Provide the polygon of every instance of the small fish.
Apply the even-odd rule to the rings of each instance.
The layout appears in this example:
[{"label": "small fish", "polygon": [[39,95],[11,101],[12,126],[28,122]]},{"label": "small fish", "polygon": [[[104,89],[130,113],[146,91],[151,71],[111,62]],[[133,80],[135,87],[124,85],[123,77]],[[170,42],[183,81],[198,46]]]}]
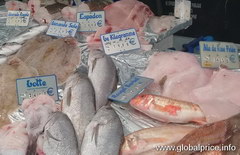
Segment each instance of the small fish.
[{"label": "small fish", "polygon": [[[93,87],[88,77],[87,78],[87,73],[85,74],[81,72],[76,72],[76,73],[72,75],[68,78],[64,92],[63,99],[63,111],[69,118],[73,124],[73,125],[75,129],[78,141],[79,148],[79,150],[82,142],[85,129],[90,122],[94,116],[96,112],[95,109],[95,96]],[[80,69],[81,71],[84,69]]]},{"label": "small fish", "polygon": [[98,50],[94,50],[90,52],[88,61],[89,71],[88,75],[93,85],[95,92],[96,106],[96,110],[100,109],[100,108],[108,103],[108,97],[117,87],[117,71],[115,65],[110,57],[103,52],[103,51]]},{"label": "small fish", "polygon": [[[239,147],[240,119],[240,114],[238,114],[228,119],[205,125],[199,128],[195,129],[182,138],[180,141],[175,144],[175,147],[188,145],[195,146],[199,145],[202,146],[214,145],[224,143],[226,142],[226,146],[229,142],[233,142],[232,145],[238,145]],[[191,150],[187,151],[181,152],[172,151],[168,151],[167,155],[189,155],[193,153],[195,151]],[[238,150],[237,151],[239,152],[239,148],[237,148]]]},{"label": "small fish", "polygon": [[92,120],[85,130],[84,138],[82,143],[81,150],[81,154],[84,155],[118,155],[123,136],[123,132],[122,125],[117,115],[114,111],[110,106],[103,106],[103,107],[99,109],[97,113]]},{"label": "small fish", "polygon": [[176,142],[180,140],[187,134],[196,128],[191,127],[176,125],[164,125],[166,126],[158,127],[148,128],[137,131],[127,136],[125,136],[125,139],[121,149],[121,155],[134,155],[150,151],[150,152],[155,150],[153,149],[158,149],[155,147],[159,146],[168,145]]},{"label": "small fish", "polygon": [[136,109],[142,112],[150,117],[160,121],[167,122],[181,123],[196,122],[202,124],[206,122],[206,119],[202,111],[198,105],[193,103],[179,100],[172,99],[167,97],[160,96],[148,94],[140,94],[140,95],[136,97],[130,101],[130,105]]},{"label": "small fish", "polygon": [[78,146],[76,135],[72,124],[70,120],[66,115],[61,112],[57,112],[50,116],[49,120],[44,129],[44,138],[42,144],[42,149],[44,149],[40,152],[44,152],[45,155],[79,155]]}]

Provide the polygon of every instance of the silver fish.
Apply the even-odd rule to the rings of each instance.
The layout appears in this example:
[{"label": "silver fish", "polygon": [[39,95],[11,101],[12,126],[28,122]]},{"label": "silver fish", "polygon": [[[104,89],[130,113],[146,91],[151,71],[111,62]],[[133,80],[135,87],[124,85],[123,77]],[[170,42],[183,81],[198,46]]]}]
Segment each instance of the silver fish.
[{"label": "silver fish", "polygon": [[43,148],[42,152],[43,152],[47,155],[77,155],[79,154],[77,140],[73,125],[72,124],[69,118],[64,113],[60,112],[55,112],[50,118],[44,129],[44,137],[43,144],[42,148]]},{"label": "silver fish", "polygon": [[103,52],[103,51],[98,50],[94,50],[90,52],[88,61],[89,71],[88,75],[93,85],[95,92],[96,106],[96,110],[100,109],[100,108],[108,103],[108,96],[116,89],[117,85],[117,73],[115,65],[110,57]]},{"label": "silver fish", "polygon": [[73,125],[75,129],[78,141],[78,144],[79,148],[80,148],[84,133],[85,129],[95,114],[95,98],[93,86],[87,76],[87,74],[76,72],[76,73],[69,77],[66,83],[66,86],[64,91],[63,100],[63,111],[69,118],[73,124]]},{"label": "silver fish", "polygon": [[85,133],[81,148],[81,155],[118,155],[123,136],[123,132],[121,123],[117,115],[114,111],[110,106],[103,106],[103,107],[99,109],[97,113],[94,117],[90,124],[89,124],[85,130]]}]

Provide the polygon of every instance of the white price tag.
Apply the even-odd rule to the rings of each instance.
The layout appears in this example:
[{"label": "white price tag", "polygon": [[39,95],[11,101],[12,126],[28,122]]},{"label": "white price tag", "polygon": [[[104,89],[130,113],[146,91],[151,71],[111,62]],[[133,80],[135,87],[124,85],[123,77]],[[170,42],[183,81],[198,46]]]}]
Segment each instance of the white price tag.
[{"label": "white price tag", "polygon": [[52,20],[49,27],[47,33],[45,34],[52,36],[61,37],[65,37],[69,36],[74,37],[76,33],[79,26],[79,23],[75,22],[69,22],[57,20]]},{"label": "white price tag", "polygon": [[221,42],[207,42],[201,41],[200,43],[200,47],[201,63],[202,67],[215,68],[217,68],[221,66],[222,65],[227,67],[230,69],[235,69],[239,68],[239,64],[238,49],[233,43]]},{"label": "white price tag", "polygon": [[30,11],[8,11],[7,17],[6,26],[28,26],[30,17]]},{"label": "white price tag", "polygon": [[20,104],[21,105],[24,99],[32,98],[37,96],[41,94],[50,95],[48,96],[53,96],[56,101],[59,100],[58,90],[57,83],[57,79],[55,75],[47,75],[45,76],[40,76],[32,77],[17,79],[16,82],[16,87],[18,99],[18,104]]},{"label": "white price tag", "polygon": [[110,33],[102,35],[101,34],[101,39],[105,53],[108,54],[112,54],[127,51],[138,49],[140,49],[140,44],[138,38],[137,33],[135,29],[127,29],[129,30],[124,30]]},{"label": "white price tag", "polygon": [[94,12],[81,12],[77,13],[77,22],[80,23],[80,32],[93,32],[97,31],[97,29],[104,26],[105,24],[105,15],[104,11],[96,11]]},{"label": "white price tag", "polygon": [[190,20],[191,16],[191,1],[185,0],[175,0],[175,3],[174,16],[179,18],[181,19]]}]

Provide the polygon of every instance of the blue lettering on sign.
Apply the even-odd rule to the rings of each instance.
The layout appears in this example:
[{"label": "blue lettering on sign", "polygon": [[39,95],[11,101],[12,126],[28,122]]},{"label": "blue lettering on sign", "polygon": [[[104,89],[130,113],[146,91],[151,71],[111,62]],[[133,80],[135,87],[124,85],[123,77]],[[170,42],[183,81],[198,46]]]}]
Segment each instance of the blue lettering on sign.
[{"label": "blue lettering on sign", "polygon": [[236,48],[233,48],[227,45],[226,47],[226,51],[229,52],[233,52],[233,53],[237,52]]},{"label": "blue lettering on sign", "polygon": [[19,16],[19,13],[9,13],[8,16]]},{"label": "blue lettering on sign", "polygon": [[69,28],[73,28],[77,29],[78,28],[78,24],[72,23],[70,23]]},{"label": "blue lettering on sign", "polygon": [[47,85],[46,81],[44,81],[40,79],[36,79],[36,81],[34,82],[29,81],[31,80],[27,80],[27,87],[31,88],[32,87],[39,87],[46,86]]},{"label": "blue lettering on sign", "polygon": [[85,15],[84,13],[80,13],[80,19],[85,19],[85,20],[98,18],[102,18],[102,15],[98,15],[95,13],[92,15]]},{"label": "blue lettering on sign", "polygon": [[130,83],[125,85],[126,87],[130,87],[134,85],[134,83],[135,83],[141,79],[137,77],[135,77]]},{"label": "blue lettering on sign", "polygon": [[109,39],[109,38],[104,36],[103,35],[103,39],[105,42],[110,40]]},{"label": "blue lettering on sign", "polygon": [[121,88],[120,89],[116,94],[112,95],[113,98],[115,98],[122,94],[123,93],[125,93],[127,89],[128,88],[123,87]]},{"label": "blue lettering on sign", "polygon": [[119,34],[112,34],[110,35],[110,39],[113,40],[120,39],[120,41],[123,37],[124,38],[136,35],[135,32],[127,32],[129,33]]},{"label": "blue lettering on sign", "polygon": [[48,88],[47,93],[49,96],[53,96],[54,95],[53,88],[49,87],[51,88]]},{"label": "blue lettering on sign", "polygon": [[207,45],[209,44],[204,44],[203,49],[205,51],[211,51],[211,48]]},{"label": "blue lettering on sign", "polygon": [[29,13],[25,13],[25,14],[21,12],[20,11],[20,16],[27,17],[25,16],[29,16]]},{"label": "blue lettering on sign", "polygon": [[97,22],[97,26],[102,27],[102,20],[100,20]]},{"label": "blue lettering on sign", "polygon": [[55,26],[66,27],[67,27],[67,24],[65,23],[60,23],[53,21],[52,21],[51,25]]}]

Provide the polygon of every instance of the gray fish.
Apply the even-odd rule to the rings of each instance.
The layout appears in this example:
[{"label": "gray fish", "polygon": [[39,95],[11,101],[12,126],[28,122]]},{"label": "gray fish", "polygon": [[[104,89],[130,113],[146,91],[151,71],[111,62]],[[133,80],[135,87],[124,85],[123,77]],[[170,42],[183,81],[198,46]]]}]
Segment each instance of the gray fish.
[{"label": "gray fish", "polygon": [[63,111],[69,118],[73,124],[77,135],[79,150],[80,148],[83,137],[85,129],[95,114],[95,98],[93,86],[87,76],[88,75],[81,72],[81,73],[76,72],[76,73],[69,77],[66,83],[66,86],[64,91],[63,100]]},{"label": "gray fish", "polygon": [[108,97],[117,87],[117,73],[115,65],[110,57],[103,52],[103,51],[98,50],[94,50],[90,52],[88,61],[89,71],[88,75],[93,85],[95,92],[96,106],[96,110],[100,109],[100,108],[108,103]]},{"label": "gray fish", "polygon": [[42,152],[43,152],[47,155],[77,155],[79,154],[77,140],[73,125],[72,124],[69,118],[64,113],[60,112],[56,112],[49,118],[49,122],[46,125],[44,129],[44,137],[43,144],[42,148],[43,148]]},{"label": "gray fish", "polygon": [[114,111],[110,106],[103,106],[103,107],[99,109],[97,113],[94,117],[90,124],[89,124],[85,130],[85,133],[81,148],[81,155],[118,155],[119,153],[120,146],[123,138],[123,132],[122,125],[117,115]]}]

